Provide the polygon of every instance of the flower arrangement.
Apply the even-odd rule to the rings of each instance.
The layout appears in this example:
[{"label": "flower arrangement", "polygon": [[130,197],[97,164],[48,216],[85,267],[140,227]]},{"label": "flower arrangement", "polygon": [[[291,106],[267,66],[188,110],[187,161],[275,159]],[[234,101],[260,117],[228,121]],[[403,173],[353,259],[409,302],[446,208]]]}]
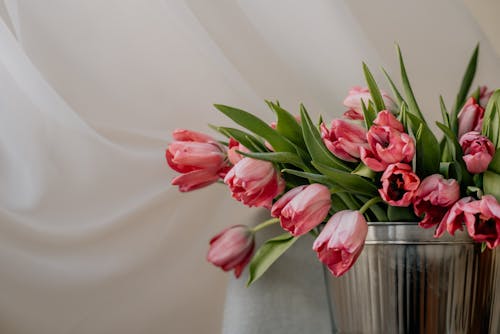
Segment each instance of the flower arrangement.
[{"label": "flower arrangement", "polygon": [[[433,134],[418,105],[410,84],[401,52],[397,46],[403,90],[399,89],[384,69],[394,97],[379,89],[367,65],[362,63],[368,88],[353,87],[343,102],[348,109],[343,116],[328,123],[321,118],[315,124],[304,106],[300,105],[300,117],[296,117],[280,106],[279,102],[265,101],[276,117],[276,122],[269,124],[243,110],[223,105],[214,106],[243,128],[210,126],[228,140],[219,141],[208,135],[188,130],[176,130],[165,154],[170,167],[181,174],[171,181],[183,192],[195,190],[222,181],[230,190],[233,198],[250,207],[267,208],[273,218],[255,227],[240,225],[230,226],[211,239],[207,260],[226,271],[233,270],[237,278],[249,263],[249,285],[256,280],[301,236],[311,234],[315,239],[312,247],[321,262],[337,277],[350,269],[362,251],[370,221],[404,221],[417,223],[424,229],[435,228],[435,237],[465,229],[472,239],[482,244],[482,250],[500,245],[500,154],[496,151],[500,146],[500,90],[493,92],[483,85],[470,92],[477,64],[479,46],[475,49],[469,62],[453,107],[450,111],[440,97],[442,121],[436,123],[443,135],[441,140]],[[254,234],[277,221],[286,232],[267,241],[255,252]]]}]

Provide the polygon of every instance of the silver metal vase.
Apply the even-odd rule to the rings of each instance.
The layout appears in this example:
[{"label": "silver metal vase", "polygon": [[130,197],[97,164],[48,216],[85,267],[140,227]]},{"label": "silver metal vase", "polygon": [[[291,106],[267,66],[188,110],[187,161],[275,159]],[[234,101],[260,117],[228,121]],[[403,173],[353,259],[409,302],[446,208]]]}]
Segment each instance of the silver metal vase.
[{"label": "silver metal vase", "polygon": [[498,249],[481,251],[481,246],[471,240],[465,232],[457,231],[455,238],[447,235],[437,239],[433,238],[433,229],[424,230],[414,223],[384,223],[370,223],[365,248],[354,266],[343,277],[335,278],[325,269],[325,278],[330,301],[333,333],[349,333],[390,334],[394,333],[437,334],[500,334],[500,257]]}]

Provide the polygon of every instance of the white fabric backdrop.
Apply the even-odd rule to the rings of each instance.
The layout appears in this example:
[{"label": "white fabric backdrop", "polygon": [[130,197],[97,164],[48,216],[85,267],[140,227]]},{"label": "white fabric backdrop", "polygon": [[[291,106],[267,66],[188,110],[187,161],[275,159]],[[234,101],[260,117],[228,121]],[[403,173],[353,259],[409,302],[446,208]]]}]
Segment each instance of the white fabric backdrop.
[{"label": "white fabric backdrop", "polygon": [[480,82],[500,87],[500,26],[488,13],[498,12],[500,5],[491,1],[428,0],[424,1],[385,0],[376,2],[328,0],[309,1],[219,0],[105,0],[72,1],[2,0],[0,10],[0,182],[0,333],[219,333],[226,275],[204,262],[208,239],[226,225],[237,223],[253,223],[255,212],[233,202],[225,189],[217,186],[181,196],[168,182],[174,175],[166,166],[162,155],[171,131],[178,126],[205,131],[205,123],[230,124],[210,107],[215,102],[240,106],[271,120],[262,100],[279,98],[290,110],[295,110],[301,101],[314,113],[330,117],[344,112],[340,103],[350,86],[363,82],[359,63],[365,59],[374,71],[380,64],[396,75],[397,69],[393,41],[400,41],[416,92],[428,117],[437,119],[437,97],[440,92],[451,102],[466,62],[475,43],[481,41]]}]

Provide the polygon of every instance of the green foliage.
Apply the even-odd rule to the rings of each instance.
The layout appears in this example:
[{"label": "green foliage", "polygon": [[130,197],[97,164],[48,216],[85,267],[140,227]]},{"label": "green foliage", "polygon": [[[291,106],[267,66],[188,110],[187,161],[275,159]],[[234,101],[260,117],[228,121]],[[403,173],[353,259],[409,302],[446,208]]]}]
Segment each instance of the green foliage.
[{"label": "green foliage", "polygon": [[249,266],[249,278],[246,285],[249,286],[261,277],[275,261],[297,241],[299,237],[294,237],[288,233],[286,233],[269,240],[261,246],[252,259]]},{"label": "green foliage", "polygon": [[456,98],[455,106],[452,113],[450,118],[452,130],[456,133],[458,129],[457,121],[457,117],[459,112],[465,103],[471,86],[474,78],[477,66],[479,50],[479,43],[474,50],[467,67],[463,77],[459,91]]},{"label": "green foliage", "polygon": [[381,111],[386,109],[382,95],[379,88],[370,71],[368,67],[364,62],[363,64],[363,69],[366,81],[372,97],[372,99],[376,107],[377,111]]}]

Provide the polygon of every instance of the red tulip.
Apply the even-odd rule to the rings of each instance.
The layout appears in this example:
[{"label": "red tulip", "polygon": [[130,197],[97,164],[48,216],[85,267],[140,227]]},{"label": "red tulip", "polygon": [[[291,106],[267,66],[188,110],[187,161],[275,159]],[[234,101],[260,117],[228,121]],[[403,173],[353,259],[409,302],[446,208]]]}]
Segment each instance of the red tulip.
[{"label": "red tulip", "polygon": [[415,153],[415,145],[413,140],[408,134],[399,131],[393,127],[373,125],[368,131],[367,135],[367,139],[369,146],[368,150],[364,147],[360,147],[361,160],[371,169],[378,172],[383,171],[387,168],[388,165],[401,162],[409,162],[412,160]]},{"label": "red tulip", "polygon": [[338,212],[331,217],[313,244],[313,250],[317,252],[318,257],[321,262],[326,265],[332,274],[337,277],[343,274],[352,267],[363,249],[368,230],[368,227],[365,219],[358,211],[346,210]]},{"label": "red tulip", "polygon": [[209,241],[210,246],[207,255],[207,260],[216,266],[221,268],[225,271],[234,270],[235,277],[237,278],[241,275],[242,271],[252,258],[254,247],[255,247],[254,234],[246,225],[236,225],[225,229]]},{"label": "red tulip", "polygon": [[248,206],[264,207],[270,209],[272,204],[272,200],[277,196],[282,193],[285,187],[285,183],[271,162],[253,159],[246,157],[235,164],[231,170],[227,174],[224,181],[229,187],[232,193],[233,198]]},{"label": "red tulip", "polygon": [[214,183],[221,177],[223,177],[229,168],[226,158],[225,148],[210,136],[197,132],[181,129],[176,129],[172,135],[175,141],[169,144],[166,153],[166,159],[170,167],[176,171],[184,174],[173,179],[171,184],[179,186],[179,190],[183,192],[198,189]]},{"label": "red tulip", "polygon": [[311,184],[298,187],[292,189],[283,195],[273,206],[271,211],[272,217],[279,217],[282,228],[289,232],[294,236],[299,236],[308,232],[321,223],[327,217],[331,204],[331,195],[329,190],[326,186],[318,184]]},{"label": "red tulip", "polygon": [[460,144],[464,154],[463,159],[469,172],[474,174],[478,174],[486,171],[495,153],[495,148],[493,144],[489,139],[478,132],[473,131],[464,134],[460,139]]},{"label": "red tulip", "polygon": [[364,147],[368,148],[366,137],[366,131],[364,127],[342,120],[332,120],[330,131],[324,124],[321,124],[321,134],[325,145],[334,155],[343,160],[354,162],[359,161],[360,155],[360,147]]},{"label": "red tulip", "polygon": [[402,207],[406,207],[411,204],[416,191],[419,187],[420,181],[419,177],[413,172],[410,165],[401,163],[396,163],[388,166],[381,178],[382,183],[382,187],[379,192],[383,200],[392,206]]},{"label": "red tulip", "polygon": [[428,228],[440,223],[442,219],[448,210],[449,207],[459,200],[460,194],[460,188],[458,182],[453,179],[445,180],[442,175],[434,174],[424,179],[421,183],[415,194],[413,202],[415,214],[419,216],[425,215],[423,219],[419,224],[422,228]]},{"label": "red tulip", "polygon": [[477,104],[475,99],[472,96],[466,103],[461,110],[458,115],[458,136],[459,138],[464,134],[471,131],[476,131],[480,132],[482,127],[484,115],[485,110],[478,104]]},{"label": "red tulip", "polygon": [[[368,88],[364,87],[355,86],[349,91],[348,96],[344,99],[343,103],[349,110],[344,113],[344,116],[349,119],[358,120],[363,120],[364,118],[362,108],[361,99],[368,108],[369,101],[372,99]],[[386,106],[386,108],[390,110],[397,109],[394,102],[386,92],[381,91],[382,97]]]},{"label": "red tulip", "polygon": [[[452,207],[447,215],[443,219],[442,223],[452,236],[457,229],[462,230],[462,223],[465,222],[468,233],[476,242],[484,242],[491,250],[500,244],[500,205],[494,197],[490,195],[485,195],[479,200],[473,200],[469,197],[463,199],[459,201]],[[444,227],[440,226],[434,235],[439,236],[444,232]]]}]

